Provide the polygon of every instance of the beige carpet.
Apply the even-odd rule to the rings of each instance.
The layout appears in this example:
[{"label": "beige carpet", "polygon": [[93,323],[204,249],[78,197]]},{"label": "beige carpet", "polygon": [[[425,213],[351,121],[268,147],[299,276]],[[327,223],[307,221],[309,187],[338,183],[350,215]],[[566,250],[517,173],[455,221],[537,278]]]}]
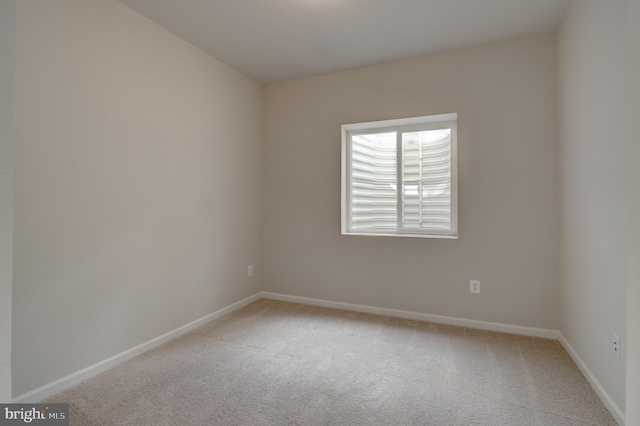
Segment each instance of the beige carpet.
[{"label": "beige carpet", "polygon": [[614,421],[567,354],[556,341],[469,329],[267,300],[260,300],[230,315],[213,322],[51,398],[47,401],[71,403],[71,425],[463,425],[616,425]]}]

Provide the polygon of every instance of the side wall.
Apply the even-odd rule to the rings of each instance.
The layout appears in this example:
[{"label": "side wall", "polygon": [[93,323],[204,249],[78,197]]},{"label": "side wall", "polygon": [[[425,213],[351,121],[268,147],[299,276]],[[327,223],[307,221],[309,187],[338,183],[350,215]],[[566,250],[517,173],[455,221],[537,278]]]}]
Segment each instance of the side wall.
[{"label": "side wall", "polygon": [[14,110],[14,91],[16,27],[16,0],[0,0],[0,7],[0,403],[11,401],[11,338],[12,306],[13,218],[13,190],[14,128],[15,115]]},{"label": "side wall", "polygon": [[562,265],[560,293],[560,331],[617,406],[623,411],[625,406],[625,359],[619,360],[613,354],[611,341],[614,333],[621,337],[624,346],[626,341],[628,197],[629,193],[627,160],[632,139],[628,125],[628,100],[629,84],[625,1],[602,2],[597,0],[573,1],[560,28],[558,41],[559,59],[561,222],[561,253]]},{"label": "side wall", "polygon": [[[271,292],[373,306],[557,330],[558,234],[556,67],[555,36],[551,34],[437,54],[269,86],[265,88],[265,145],[263,157],[263,289]],[[340,124],[446,113],[459,113],[459,240],[340,235]],[[469,279],[482,281],[482,294],[473,296],[469,293]]]},{"label": "side wall", "polygon": [[627,12],[628,30],[627,38],[630,57],[631,95],[631,128],[629,140],[631,147],[631,152],[628,158],[628,165],[630,173],[629,182],[636,182],[630,188],[628,273],[628,287],[627,352],[626,420],[628,425],[640,425],[640,359],[640,190],[637,185],[640,181],[640,168],[637,164],[640,160],[640,120],[636,119],[640,116],[640,0],[627,0],[628,8]]},{"label": "side wall", "polygon": [[177,328],[259,291],[258,280],[247,276],[247,265],[253,263],[259,271],[261,122],[262,87],[114,0],[33,0],[17,2],[17,38],[15,208],[13,336],[13,393],[16,397]]}]

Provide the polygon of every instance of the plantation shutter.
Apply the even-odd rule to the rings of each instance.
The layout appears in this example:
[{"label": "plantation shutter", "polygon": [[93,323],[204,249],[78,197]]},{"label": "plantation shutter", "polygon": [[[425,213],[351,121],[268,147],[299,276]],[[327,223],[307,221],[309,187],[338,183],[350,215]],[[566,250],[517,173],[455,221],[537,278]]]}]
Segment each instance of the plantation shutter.
[{"label": "plantation shutter", "polygon": [[342,179],[341,226],[343,235],[366,235],[441,238],[458,238],[457,155],[457,113],[342,125]]},{"label": "plantation shutter", "polygon": [[409,230],[425,229],[441,231],[451,231],[451,189],[452,185],[451,172],[451,129],[438,129],[434,130],[408,132],[402,133],[402,188],[401,209],[402,215],[401,230]]},{"label": "plantation shutter", "polygon": [[396,132],[356,135],[352,135],[351,140],[351,230],[362,230],[395,231],[397,227],[397,141]]}]

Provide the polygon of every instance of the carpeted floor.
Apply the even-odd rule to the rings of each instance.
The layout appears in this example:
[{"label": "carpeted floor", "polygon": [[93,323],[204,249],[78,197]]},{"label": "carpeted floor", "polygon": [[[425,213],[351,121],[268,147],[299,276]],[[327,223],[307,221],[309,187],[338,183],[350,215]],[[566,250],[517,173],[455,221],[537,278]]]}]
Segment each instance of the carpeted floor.
[{"label": "carpeted floor", "polygon": [[562,347],[555,341],[273,301],[263,299],[136,358],[51,398],[47,402],[69,402],[71,410],[71,425],[260,425],[509,425],[616,425],[613,419]]}]

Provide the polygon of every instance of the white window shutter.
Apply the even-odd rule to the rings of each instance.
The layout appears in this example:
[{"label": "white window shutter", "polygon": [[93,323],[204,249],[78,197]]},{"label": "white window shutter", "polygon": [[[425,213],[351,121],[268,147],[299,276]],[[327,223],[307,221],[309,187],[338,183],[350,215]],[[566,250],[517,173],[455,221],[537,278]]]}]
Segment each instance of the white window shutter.
[{"label": "white window shutter", "polygon": [[342,125],[342,233],[346,235],[368,235],[458,239],[457,154],[457,113],[437,115]]},{"label": "white window shutter", "polygon": [[402,200],[402,226],[403,230],[420,229],[427,229],[439,231],[447,231],[451,229],[451,129],[432,130],[402,133],[402,181],[403,185]]},{"label": "white window shutter", "polygon": [[391,231],[397,228],[397,177],[396,132],[385,133],[362,135],[352,135],[351,140],[351,229],[355,231],[360,230],[366,230]]}]

